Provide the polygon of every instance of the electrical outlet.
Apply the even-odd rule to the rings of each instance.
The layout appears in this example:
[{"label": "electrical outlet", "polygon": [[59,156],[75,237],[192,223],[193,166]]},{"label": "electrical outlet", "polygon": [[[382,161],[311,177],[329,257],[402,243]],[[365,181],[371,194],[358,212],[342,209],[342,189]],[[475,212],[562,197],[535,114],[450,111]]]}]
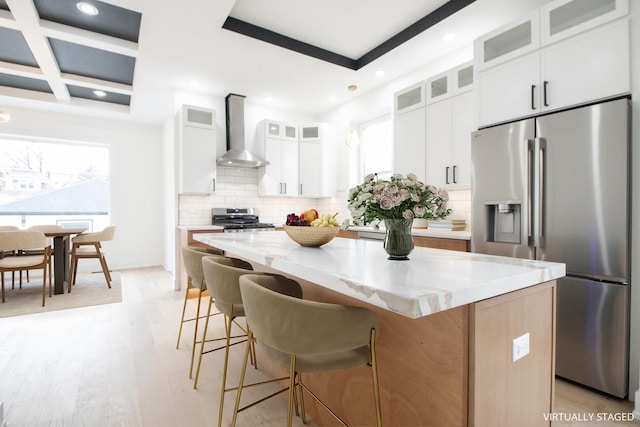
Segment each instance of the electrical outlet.
[{"label": "electrical outlet", "polygon": [[530,337],[529,332],[517,338],[513,339],[512,344],[512,361],[514,362],[529,354],[530,350]]}]

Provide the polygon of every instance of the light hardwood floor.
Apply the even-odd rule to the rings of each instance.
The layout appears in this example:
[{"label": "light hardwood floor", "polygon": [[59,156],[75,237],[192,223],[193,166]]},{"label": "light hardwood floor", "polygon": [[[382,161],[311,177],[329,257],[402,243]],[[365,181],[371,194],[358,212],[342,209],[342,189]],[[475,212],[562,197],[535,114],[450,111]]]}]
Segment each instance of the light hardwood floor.
[{"label": "light hardwood floor", "polygon": [[[188,377],[191,326],[186,327],[180,349],[174,349],[184,293],[171,290],[169,274],[159,267],[121,271],[123,303],[96,306],[0,319],[0,401],[4,401],[8,427],[59,426],[111,426],[196,427],[217,425],[222,352],[205,355],[198,390],[192,390],[193,382]],[[639,426],[640,422],[582,422],[588,415],[629,413],[634,409],[631,402],[609,398],[561,381],[556,381],[555,414],[574,420],[553,422],[553,427],[594,426]],[[286,395],[284,394],[239,414],[238,426],[280,426],[286,423]],[[236,384],[244,345],[233,347],[229,382]],[[227,393],[225,409],[225,424],[229,426],[235,393]],[[222,321],[218,315],[211,335],[222,334]],[[252,380],[265,377],[260,370],[250,370]],[[246,394],[248,398],[260,394],[260,390],[255,389]],[[303,425],[299,417],[294,417],[294,426]]]}]

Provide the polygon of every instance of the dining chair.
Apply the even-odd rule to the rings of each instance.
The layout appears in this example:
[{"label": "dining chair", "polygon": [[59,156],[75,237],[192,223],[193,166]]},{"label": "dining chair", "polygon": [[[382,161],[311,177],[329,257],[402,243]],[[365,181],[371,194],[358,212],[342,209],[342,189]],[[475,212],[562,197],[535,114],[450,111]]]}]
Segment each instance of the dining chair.
[{"label": "dining chair", "polygon": [[[0,254],[10,251],[17,253],[24,251],[36,249],[42,249],[42,252],[34,255],[17,255],[4,257],[0,255],[0,269],[2,293],[2,302],[5,303],[5,290],[4,273],[26,270],[34,270],[42,268],[43,272],[42,285],[42,305],[45,305],[47,274],[48,266],[50,272],[50,260],[51,248],[49,240],[42,232],[29,230],[19,230],[17,231],[6,231],[0,232]],[[51,297],[52,286],[51,275],[49,275],[49,296]]]},{"label": "dining chair", "polygon": [[[176,350],[179,348],[183,326],[186,322],[194,322],[194,327],[189,374],[189,378],[192,378],[193,367],[196,347],[199,342],[197,338],[200,319],[206,318],[206,314],[201,316],[201,300],[205,297],[210,297],[205,284],[205,279],[202,266],[202,257],[213,255],[218,255],[222,256],[223,252],[219,250],[201,248],[194,246],[184,246],[181,250],[184,265],[187,276],[187,281],[184,302],[176,346]],[[187,310],[187,302],[197,297],[196,311],[194,317],[185,318]]]},{"label": "dining chair", "polygon": [[[15,226],[7,225],[0,225],[0,232],[3,231],[15,231],[19,230],[19,227]],[[11,256],[15,255],[15,251],[5,251],[0,255],[5,256]],[[14,289],[15,281],[15,272],[12,272],[12,289]],[[21,270],[20,273],[20,287],[21,289],[22,279]]]},{"label": "dining chair", "polygon": [[69,277],[68,292],[70,293],[73,285],[75,285],[79,259],[89,259],[91,258],[98,259],[101,265],[109,289],[112,280],[101,243],[105,241],[113,240],[115,233],[116,227],[112,225],[105,227],[102,231],[89,233],[83,233],[76,236],[72,239],[72,246],[69,255],[71,256]]},{"label": "dining chair", "polygon": [[[378,427],[382,425],[375,344],[380,328],[378,319],[374,312],[364,307],[353,307],[305,300],[278,292],[274,279],[266,276],[243,275],[239,281],[249,332],[249,341],[254,340],[267,358],[289,373],[289,390],[287,426],[291,426],[296,386],[300,389],[300,400],[303,422],[307,423],[304,408],[304,393],[305,391],[344,426],[345,422],[322,402],[319,397],[305,386],[301,376],[303,372],[325,372],[343,370],[364,366],[371,368],[376,422]],[[239,407],[245,375],[249,346],[245,352],[232,423],[235,427],[238,412],[251,406]]]},{"label": "dining chair", "polygon": [[[27,230],[40,231],[44,233],[51,232],[59,231],[65,229],[61,226],[56,224],[46,224],[44,225],[34,225],[27,228]],[[23,252],[23,254],[30,255],[37,255],[42,253],[42,250],[28,250]],[[52,263],[49,263],[49,276],[52,277]],[[29,281],[29,270],[26,270],[26,277],[28,283]],[[50,243],[50,246],[53,247],[52,240],[50,237],[47,237]],[[51,253],[51,257],[55,256],[52,249]]]}]

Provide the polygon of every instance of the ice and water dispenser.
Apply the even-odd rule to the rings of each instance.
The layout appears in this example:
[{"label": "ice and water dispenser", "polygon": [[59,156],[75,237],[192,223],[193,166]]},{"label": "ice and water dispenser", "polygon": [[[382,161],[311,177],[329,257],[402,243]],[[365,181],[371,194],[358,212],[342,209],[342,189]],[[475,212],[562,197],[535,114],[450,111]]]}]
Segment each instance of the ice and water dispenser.
[{"label": "ice and water dispenser", "polygon": [[510,201],[502,201],[500,202],[492,202],[485,204],[486,216],[486,229],[485,231],[486,241],[491,242],[521,244],[521,203]]}]

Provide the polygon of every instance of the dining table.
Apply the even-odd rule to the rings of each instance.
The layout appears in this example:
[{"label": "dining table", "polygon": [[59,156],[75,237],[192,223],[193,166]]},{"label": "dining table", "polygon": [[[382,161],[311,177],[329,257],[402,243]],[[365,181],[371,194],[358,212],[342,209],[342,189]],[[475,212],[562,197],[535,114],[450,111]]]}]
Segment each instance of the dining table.
[{"label": "dining table", "polygon": [[69,257],[68,253],[69,249],[69,243],[71,236],[80,234],[87,230],[87,228],[63,228],[59,229],[42,231],[46,237],[51,237],[53,241],[54,275],[54,294],[63,294],[69,279]]}]

